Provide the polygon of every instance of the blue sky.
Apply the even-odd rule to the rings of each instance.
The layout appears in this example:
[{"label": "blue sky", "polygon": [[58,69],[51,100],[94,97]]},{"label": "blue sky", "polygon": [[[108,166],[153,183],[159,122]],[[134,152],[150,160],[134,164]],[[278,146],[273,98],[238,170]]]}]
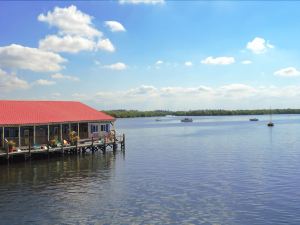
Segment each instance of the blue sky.
[{"label": "blue sky", "polygon": [[300,108],[300,43],[299,16],[300,2],[262,2],[254,1],[246,2],[137,0],[118,1],[44,2],[0,2],[0,99],[41,99],[82,101],[99,109],[139,109],[143,110],[160,109],[176,110],[217,108],[232,109],[275,108]]}]

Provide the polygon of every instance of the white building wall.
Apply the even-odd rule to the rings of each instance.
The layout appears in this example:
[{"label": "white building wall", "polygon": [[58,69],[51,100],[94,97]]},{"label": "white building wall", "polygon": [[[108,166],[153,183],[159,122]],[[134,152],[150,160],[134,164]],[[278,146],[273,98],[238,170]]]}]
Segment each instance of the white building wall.
[{"label": "white building wall", "polygon": [[[88,123],[88,128],[89,138],[95,137],[93,138],[98,138],[103,135],[107,134],[110,130],[110,124],[109,122],[103,123],[104,122],[100,123]],[[94,135],[92,132],[92,126],[98,127],[96,128],[98,131],[99,132],[94,132]],[[105,126],[105,131],[104,129],[102,132],[101,128],[104,128],[103,126]],[[102,127],[101,126],[102,124]]]}]

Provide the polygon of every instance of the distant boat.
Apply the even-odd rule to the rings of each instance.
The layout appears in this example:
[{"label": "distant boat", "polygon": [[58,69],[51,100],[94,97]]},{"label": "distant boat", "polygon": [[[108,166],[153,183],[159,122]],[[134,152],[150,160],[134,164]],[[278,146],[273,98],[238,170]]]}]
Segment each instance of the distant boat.
[{"label": "distant boat", "polygon": [[162,121],[162,119],[158,118],[156,119],[154,120],[156,121]]},{"label": "distant boat", "polygon": [[259,119],[257,118],[250,118],[249,121],[259,121]]},{"label": "distant boat", "polygon": [[180,121],[182,122],[193,122],[193,119],[191,118],[185,118]]},{"label": "distant boat", "polygon": [[272,127],[274,126],[274,123],[273,122],[269,122],[267,125],[267,126]]},{"label": "distant boat", "polygon": [[165,117],[176,117],[173,115],[165,115]]}]

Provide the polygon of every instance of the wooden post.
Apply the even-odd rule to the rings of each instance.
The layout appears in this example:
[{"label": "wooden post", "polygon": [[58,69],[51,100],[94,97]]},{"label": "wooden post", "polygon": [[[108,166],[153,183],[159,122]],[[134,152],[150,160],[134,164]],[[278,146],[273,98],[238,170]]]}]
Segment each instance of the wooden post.
[{"label": "wooden post", "polygon": [[122,145],[123,150],[125,150],[125,134],[123,132],[123,136]]},{"label": "wooden post", "polygon": [[50,137],[50,128],[48,123],[48,143],[49,145]]},{"label": "wooden post", "polygon": [[29,149],[29,156],[31,159],[31,141],[29,136],[29,147],[28,145]]},{"label": "wooden post", "polygon": [[102,151],[104,155],[106,152],[106,137],[104,135],[104,143]]},{"label": "wooden post", "polygon": [[7,160],[9,160],[9,147],[6,141],[5,142],[7,153]]},{"label": "wooden post", "polygon": [[116,151],[117,147],[116,140],[116,132],[115,131],[113,132],[114,138],[113,136],[114,140],[113,147],[113,151]]},{"label": "wooden post", "polygon": [[35,145],[36,141],[36,127],[34,124],[33,129],[33,145]]},{"label": "wooden post", "polygon": [[93,153],[94,151],[94,137],[92,135],[92,144],[91,147]]},{"label": "wooden post", "polygon": [[3,149],[5,146],[5,142],[4,144],[5,140],[4,127],[3,125],[2,130],[2,141]]},{"label": "wooden post", "polygon": [[18,139],[19,145],[20,148],[21,146],[21,127],[19,125],[19,132],[18,130],[19,136],[18,134],[19,141]]},{"label": "wooden post", "polygon": [[60,138],[62,144],[63,142],[62,129],[62,124],[60,124]]},{"label": "wooden post", "polygon": [[80,133],[79,122],[78,124],[77,131],[78,139],[80,139]]}]

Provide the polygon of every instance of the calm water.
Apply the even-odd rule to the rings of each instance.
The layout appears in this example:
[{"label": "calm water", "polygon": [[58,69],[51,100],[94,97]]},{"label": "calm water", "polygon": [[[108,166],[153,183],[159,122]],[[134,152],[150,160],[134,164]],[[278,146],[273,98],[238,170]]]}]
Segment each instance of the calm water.
[{"label": "calm water", "polygon": [[157,123],[154,118],[128,119],[120,119],[117,123],[119,130],[126,133],[126,154],[119,152],[115,155],[109,153],[104,156],[100,153],[81,157],[77,156],[12,164],[0,166],[0,224],[162,224],[300,224],[300,116],[290,115],[273,116],[275,127],[269,129],[266,125],[268,116],[258,116],[260,122],[248,122],[249,116],[221,117],[194,117],[194,123],[180,123],[178,118],[165,118]]}]

